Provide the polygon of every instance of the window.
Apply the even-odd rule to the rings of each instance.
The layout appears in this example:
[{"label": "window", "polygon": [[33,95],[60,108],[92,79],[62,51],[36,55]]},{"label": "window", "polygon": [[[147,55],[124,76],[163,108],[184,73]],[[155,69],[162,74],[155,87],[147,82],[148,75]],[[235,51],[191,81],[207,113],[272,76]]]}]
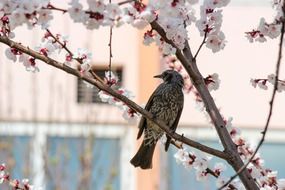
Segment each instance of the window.
[{"label": "window", "polygon": [[[86,85],[84,81],[78,78],[77,81],[77,102],[80,103],[103,103],[100,99],[98,95],[99,90],[95,87],[91,88]],[[95,67],[95,72],[100,78],[104,79],[105,75],[105,72],[108,71],[108,67]],[[118,76],[119,80],[119,82],[122,82],[123,75],[123,71],[122,67],[118,67],[118,66],[116,67],[112,67],[112,71]]]},{"label": "window", "polygon": [[[62,189],[74,190],[81,189],[88,190],[113,189],[111,190],[135,189],[135,178],[133,166],[129,162],[136,145],[132,143],[134,138],[133,133],[133,129],[117,125],[95,125],[90,126],[85,124],[62,124],[57,123],[53,124],[41,123],[18,123],[0,122],[0,163],[5,163],[12,178],[21,180],[27,177],[36,188],[42,188],[47,190]],[[7,190],[12,188],[1,183],[0,189]]]},{"label": "window", "polygon": [[84,189],[105,189],[120,190],[120,165],[116,164],[120,162],[120,139],[116,138],[112,139],[108,138],[95,138],[93,135],[86,138],[82,137],[47,137],[47,153],[48,157],[46,159],[46,173],[50,174],[52,175],[47,175],[47,190],[60,189],[67,189],[71,190]]},{"label": "window", "polygon": [[[31,164],[30,160],[31,156],[31,150],[32,146],[31,141],[32,138],[29,136],[21,136],[17,135],[5,136],[1,134],[0,137],[0,163],[5,163],[7,167],[7,171],[13,178],[14,179],[18,179],[31,178],[32,176]],[[1,185],[0,189],[3,190],[7,190],[11,189],[11,187],[5,183],[4,184],[0,184]]]}]

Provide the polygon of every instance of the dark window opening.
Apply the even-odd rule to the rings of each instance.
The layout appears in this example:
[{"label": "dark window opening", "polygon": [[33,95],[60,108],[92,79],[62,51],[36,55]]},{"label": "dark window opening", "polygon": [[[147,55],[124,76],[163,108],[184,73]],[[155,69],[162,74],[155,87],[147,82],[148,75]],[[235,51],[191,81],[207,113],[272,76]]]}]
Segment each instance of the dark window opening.
[{"label": "dark window opening", "polygon": [[[77,81],[77,102],[80,103],[103,103],[98,95],[99,89],[94,86],[93,88],[89,87],[87,83],[82,80],[78,78]],[[119,79],[119,85],[123,84],[122,83],[123,74],[123,70],[122,67],[112,67],[112,71]],[[95,68],[95,73],[102,79],[106,78],[105,77],[105,72],[109,71],[108,70],[108,67],[97,67],[99,68]]]}]

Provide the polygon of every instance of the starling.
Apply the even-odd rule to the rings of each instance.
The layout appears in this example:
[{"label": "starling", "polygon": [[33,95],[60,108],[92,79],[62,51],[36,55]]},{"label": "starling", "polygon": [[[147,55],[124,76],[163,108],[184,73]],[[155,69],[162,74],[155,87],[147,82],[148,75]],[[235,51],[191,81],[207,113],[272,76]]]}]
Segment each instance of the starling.
[{"label": "starling", "polygon": [[[151,113],[152,113],[155,118],[162,121],[169,127],[171,131],[175,132],[180,118],[183,107],[184,99],[183,91],[182,91],[184,83],[183,77],[177,72],[173,70],[166,70],[160,75],[154,76],[155,78],[159,78],[163,79],[163,83],[158,86],[149,99],[146,105],[145,109]],[[162,136],[164,132],[154,123],[146,118],[142,117],[139,124],[139,131],[137,137],[138,140],[144,131],[144,138],[142,143],[138,151],[135,156],[131,159],[130,163],[136,167],[140,167],[143,169],[148,169],[152,168],[152,159],[155,147],[157,142]],[[165,151],[167,151],[170,145],[171,137],[167,135],[167,139],[165,145]]]}]

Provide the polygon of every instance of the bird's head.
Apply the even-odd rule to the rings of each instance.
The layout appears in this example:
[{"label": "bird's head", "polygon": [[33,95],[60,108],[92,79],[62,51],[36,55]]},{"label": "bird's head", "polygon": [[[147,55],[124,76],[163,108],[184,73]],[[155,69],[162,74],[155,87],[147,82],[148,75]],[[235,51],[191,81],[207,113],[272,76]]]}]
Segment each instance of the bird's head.
[{"label": "bird's head", "polygon": [[183,87],[184,83],[184,79],[183,78],[177,71],[173,70],[167,70],[162,73],[162,74],[154,76],[155,78],[159,78],[163,79],[164,82],[169,83],[176,83],[181,87]]}]

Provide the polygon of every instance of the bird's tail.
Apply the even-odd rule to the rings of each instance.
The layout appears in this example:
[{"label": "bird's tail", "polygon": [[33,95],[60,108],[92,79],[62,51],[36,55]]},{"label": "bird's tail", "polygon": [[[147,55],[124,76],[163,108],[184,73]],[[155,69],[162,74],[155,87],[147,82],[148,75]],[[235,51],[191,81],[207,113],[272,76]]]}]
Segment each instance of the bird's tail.
[{"label": "bird's tail", "polygon": [[136,167],[141,167],[143,169],[151,169],[152,167],[152,159],[156,144],[156,143],[151,144],[147,145],[143,144],[145,143],[143,141],[138,151],[135,156],[131,159],[130,163]]}]

